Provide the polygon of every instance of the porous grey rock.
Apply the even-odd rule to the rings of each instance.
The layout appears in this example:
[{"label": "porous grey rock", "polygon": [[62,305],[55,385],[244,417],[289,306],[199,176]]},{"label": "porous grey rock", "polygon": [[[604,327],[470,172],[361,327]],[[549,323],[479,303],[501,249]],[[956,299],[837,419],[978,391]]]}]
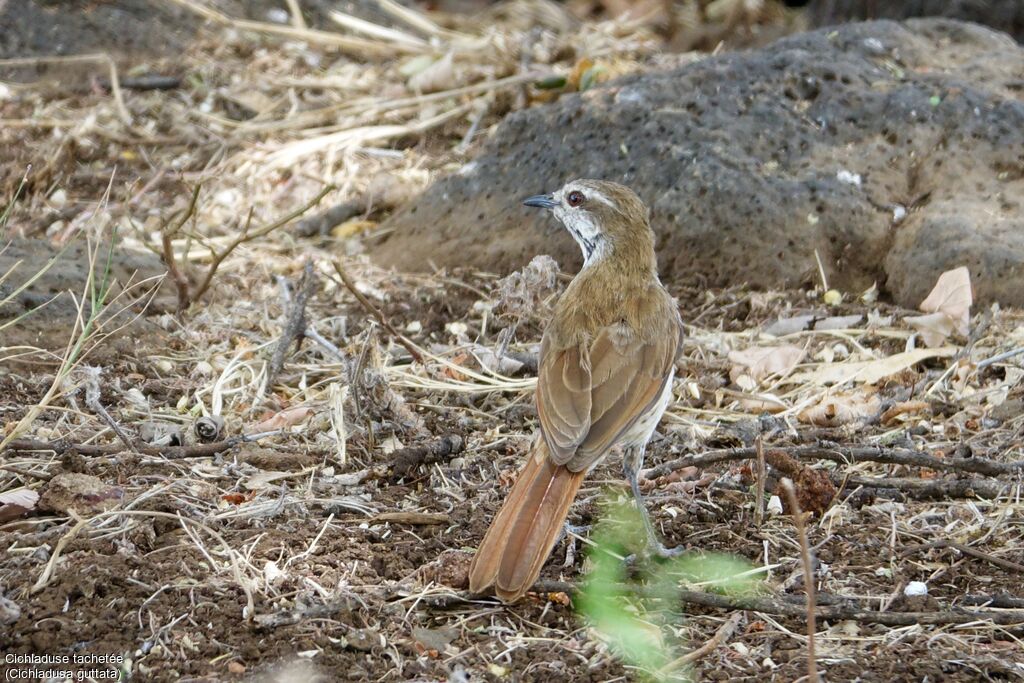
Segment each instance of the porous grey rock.
[{"label": "porous grey rock", "polygon": [[756,52],[721,54],[681,68],[634,76],[507,117],[475,161],[437,183],[386,223],[392,233],[375,250],[379,261],[406,269],[464,264],[503,272],[524,265],[536,252],[550,252],[568,268],[580,263],[576,247],[549,217],[519,204],[525,196],[554,189],[573,177],[603,178],[629,184],[650,206],[663,278],[674,281],[696,279],[717,286],[744,283],[757,287],[793,286],[817,278],[816,251],[832,285],[853,292],[877,283],[905,306],[917,306],[943,271],[961,265],[969,266],[977,299],[1024,306],[1024,102],[1024,51],[1007,36],[976,25],[941,18],[901,22],[877,21],[794,35]]},{"label": "porous grey rock", "polygon": [[878,19],[905,19],[915,17],[941,17],[979,23],[1008,33],[1019,41],[1024,40],[1024,3],[1019,0],[904,0],[880,2],[876,0],[812,0],[807,7],[807,16],[812,26],[816,27],[833,25],[845,22]]}]

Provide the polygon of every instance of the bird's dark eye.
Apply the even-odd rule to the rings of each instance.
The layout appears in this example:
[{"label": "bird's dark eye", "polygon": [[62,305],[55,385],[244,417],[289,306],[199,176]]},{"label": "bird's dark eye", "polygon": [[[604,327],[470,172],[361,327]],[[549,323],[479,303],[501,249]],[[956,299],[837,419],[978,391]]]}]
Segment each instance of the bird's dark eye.
[{"label": "bird's dark eye", "polygon": [[572,207],[578,207],[584,202],[585,198],[582,192],[576,191],[572,191],[568,193],[566,198],[568,204]]}]

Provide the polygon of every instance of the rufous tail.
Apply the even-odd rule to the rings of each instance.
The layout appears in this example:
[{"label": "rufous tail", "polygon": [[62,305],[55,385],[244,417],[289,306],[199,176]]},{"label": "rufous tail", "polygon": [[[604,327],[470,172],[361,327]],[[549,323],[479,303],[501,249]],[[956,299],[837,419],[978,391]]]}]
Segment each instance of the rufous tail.
[{"label": "rufous tail", "polygon": [[530,457],[518,476],[512,489],[481,542],[470,567],[470,590],[478,594],[493,585],[497,596],[505,602],[517,601],[533,585],[559,536],[571,505],[581,485],[585,472],[573,472],[551,461],[546,444],[542,438],[537,440]]}]

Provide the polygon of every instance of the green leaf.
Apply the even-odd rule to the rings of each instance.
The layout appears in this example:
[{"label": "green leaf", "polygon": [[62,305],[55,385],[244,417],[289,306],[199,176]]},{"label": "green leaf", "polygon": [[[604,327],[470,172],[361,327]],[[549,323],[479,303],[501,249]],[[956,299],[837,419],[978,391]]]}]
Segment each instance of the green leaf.
[{"label": "green leaf", "polygon": [[574,603],[578,611],[624,663],[639,670],[641,679],[657,680],[676,679],[682,674],[668,665],[677,658],[681,645],[673,635],[682,616],[677,596],[680,582],[704,584],[729,593],[754,592],[760,583],[760,569],[744,559],[722,554],[693,552],[668,561],[637,559],[629,575],[621,558],[631,554],[642,559],[647,540],[647,533],[641,516],[634,504],[621,501],[607,506],[591,537],[594,544],[588,554],[591,569]]},{"label": "green leaf", "polygon": [[552,75],[535,82],[534,84],[536,88],[544,90],[551,90],[564,88],[567,83],[567,79],[563,76],[556,75]]}]

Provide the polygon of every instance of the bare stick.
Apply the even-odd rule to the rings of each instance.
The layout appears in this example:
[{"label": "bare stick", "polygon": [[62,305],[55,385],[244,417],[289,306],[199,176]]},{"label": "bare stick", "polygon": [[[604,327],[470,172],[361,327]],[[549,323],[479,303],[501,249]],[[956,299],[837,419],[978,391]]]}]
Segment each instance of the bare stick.
[{"label": "bare stick", "polygon": [[[928,612],[883,612],[838,606],[818,606],[814,611],[817,618],[833,622],[848,620],[893,626],[961,624],[987,621],[1003,625],[1024,623],[1024,610],[1006,611],[963,611],[956,609]],[[680,600],[686,603],[717,608],[746,610],[791,617],[807,619],[806,607],[766,597],[752,596],[728,596],[697,591],[682,591],[679,595]]]},{"label": "bare stick", "polygon": [[307,204],[264,226],[250,231],[253,212],[250,208],[247,220],[241,232],[220,252],[211,249],[212,255],[211,262],[200,284],[192,289],[185,274],[178,268],[171,243],[173,236],[179,232],[194,213],[200,187],[195,188],[187,211],[174,228],[162,230],[162,255],[172,279],[175,283],[178,295],[178,311],[182,312],[204,295],[212,283],[214,277],[223,261],[240,245],[264,236],[304,214],[319,203],[327,194],[335,189],[333,184],[325,187]]},{"label": "bare stick", "polygon": [[742,619],[743,612],[735,612],[723,623],[712,637],[702,646],[674,660],[659,670],[659,677],[666,677],[673,672],[702,658],[727,641],[732,635]]},{"label": "bare stick", "polygon": [[1024,575],[1024,565],[979,550],[970,546],[946,540],[941,540],[930,543],[922,544],[905,549],[900,555],[901,559],[917,553],[933,549],[952,548],[962,553],[991,563],[1004,569]]},{"label": "bare stick", "polygon": [[354,283],[337,260],[331,263],[344,284],[366,311],[373,315],[385,330],[404,346],[416,362],[423,363],[422,357],[412,342],[399,332],[390,324],[381,311],[372,304],[356,287]]},{"label": "bare stick", "polygon": [[755,500],[755,522],[758,527],[762,527],[765,511],[764,498],[766,469],[762,437],[758,435],[755,442],[755,449],[757,461]]},{"label": "bare stick", "polygon": [[793,483],[789,478],[783,478],[780,483],[785,491],[798,536],[804,573],[804,584],[806,597],[807,639],[807,658],[808,680],[812,683],[818,683],[819,679],[817,669],[815,651],[816,618],[815,611],[816,600],[815,595],[815,582],[813,566],[803,515],[800,509]]},{"label": "bare stick", "polygon": [[308,302],[316,288],[316,281],[311,260],[306,260],[295,299],[287,315],[286,323],[273,353],[267,375],[264,391],[270,391],[284,364],[287,352],[293,341],[300,341],[306,327],[306,321],[305,312]]},{"label": "bare stick", "polygon": [[[243,232],[220,253],[215,253],[209,269],[205,278],[197,288],[192,297],[195,301],[206,292],[220,263],[241,244],[264,236],[302,215],[315,206],[329,193],[336,188],[332,185],[328,185],[321,190],[312,200],[305,205],[266,225],[250,232],[248,221]],[[252,215],[250,210],[250,220]]]},{"label": "bare stick", "polygon": [[[817,606],[814,611],[817,619],[830,622],[855,621],[859,623],[896,626],[966,624],[981,622],[988,622],[999,625],[1012,625],[1024,623],[1024,609],[991,611],[971,611],[954,608],[943,611],[917,612],[888,612],[837,605],[833,606]],[[683,603],[718,609],[750,611],[806,620],[807,616],[806,606],[771,597],[752,595],[727,595],[697,591],[684,590],[676,593],[674,597]],[[480,602],[481,598],[468,592],[453,591],[430,599],[422,599],[420,605],[439,608],[457,607]],[[578,592],[578,586],[572,583],[559,581],[539,581],[530,590],[537,593],[552,593],[563,592],[571,595]],[[623,591],[634,591],[636,586],[621,586]]]},{"label": "bare stick", "polygon": [[193,299],[190,290],[190,285],[186,275],[177,265],[172,243],[173,236],[180,232],[189,219],[194,215],[202,185],[199,182],[193,190],[188,207],[181,218],[173,228],[161,230],[162,244],[162,257],[170,275],[176,287],[179,311],[184,311],[190,304]]},{"label": "bare stick", "polygon": [[85,368],[89,374],[86,380],[86,394],[85,401],[86,405],[104,420],[130,452],[137,452],[132,440],[108,412],[100,401],[99,368]]},{"label": "bare stick", "polygon": [[291,16],[290,19],[292,26],[297,29],[305,29],[307,28],[298,0],[286,0],[289,10]]},{"label": "bare stick", "polygon": [[851,475],[846,478],[836,476],[835,481],[854,487],[859,486],[897,490],[908,497],[918,500],[936,500],[950,497],[957,498],[978,498],[993,499],[1007,492],[1010,486],[1010,482],[1004,482],[973,478],[967,479],[933,479],[869,477]]},{"label": "bare stick", "polygon": [[[139,443],[135,448],[136,452],[144,455],[165,457],[171,459],[210,457],[226,452],[243,443],[255,441],[261,438],[281,433],[277,431],[235,437],[212,443],[187,446],[157,446]],[[0,452],[52,452],[59,456],[70,451],[85,456],[101,456],[114,455],[127,451],[126,447],[119,443],[101,445],[72,443],[63,440],[49,441],[41,441],[30,439],[13,439]]]},{"label": "bare stick", "polygon": [[[296,607],[292,609],[258,616],[254,619],[257,628],[269,630],[285,626],[297,624],[307,619],[326,619],[335,617],[342,614],[350,614],[362,607],[356,597],[343,596],[322,604]],[[344,628],[345,624],[341,621],[337,622]]]}]

